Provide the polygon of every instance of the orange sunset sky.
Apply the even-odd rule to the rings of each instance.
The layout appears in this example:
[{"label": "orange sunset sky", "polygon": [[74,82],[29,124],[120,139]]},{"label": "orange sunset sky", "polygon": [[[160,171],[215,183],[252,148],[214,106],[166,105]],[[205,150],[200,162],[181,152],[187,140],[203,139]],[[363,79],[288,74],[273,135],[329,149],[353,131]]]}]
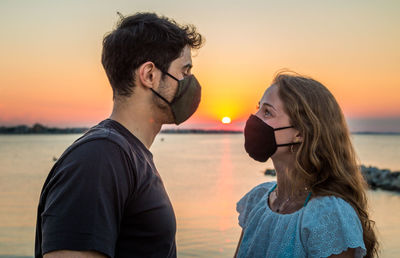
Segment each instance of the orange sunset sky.
[{"label": "orange sunset sky", "polygon": [[[269,1],[265,0],[229,1],[179,1],[175,0],[117,1],[84,1],[70,0],[48,1],[23,1],[1,0],[0,8],[0,126],[41,123],[48,126],[92,126],[110,115],[112,104],[112,93],[100,61],[103,35],[112,29],[118,20],[117,10],[126,16],[139,11],[150,11],[173,18],[179,23],[193,23],[207,40],[204,47],[195,53],[193,60],[193,72],[202,84],[202,101],[196,114],[181,127],[240,129],[250,113],[255,111],[256,105],[277,70],[285,68],[313,77],[327,86],[337,98],[353,131],[400,131],[400,1],[343,1]],[[221,120],[225,115],[232,119],[232,125],[222,125]]]}]

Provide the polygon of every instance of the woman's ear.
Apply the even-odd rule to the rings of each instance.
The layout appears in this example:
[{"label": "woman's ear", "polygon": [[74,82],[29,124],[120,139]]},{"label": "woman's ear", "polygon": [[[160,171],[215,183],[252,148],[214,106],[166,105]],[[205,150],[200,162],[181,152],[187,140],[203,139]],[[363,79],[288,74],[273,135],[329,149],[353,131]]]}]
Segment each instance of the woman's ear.
[{"label": "woman's ear", "polygon": [[303,138],[300,133],[300,131],[299,133],[296,129],[296,132],[294,142],[303,142]]},{"label": "woman's ear", "polygon": [[154,63],[149,61],[144,63],[137,69],[137,76],[136,76],[139,81],[139,83],[145,87],[149,88],[153,88],[157,80],[157,74],[158,70],[154,64]]}]

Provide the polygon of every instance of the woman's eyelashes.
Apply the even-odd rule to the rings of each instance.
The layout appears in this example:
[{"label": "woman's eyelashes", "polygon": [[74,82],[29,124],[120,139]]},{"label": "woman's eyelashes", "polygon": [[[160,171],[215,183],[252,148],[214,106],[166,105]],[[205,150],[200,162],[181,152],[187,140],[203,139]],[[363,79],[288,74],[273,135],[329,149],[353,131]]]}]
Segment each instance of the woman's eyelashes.
[{"label": "woman's eyelashes", "polygon": [[263,105],[261,108],[259,104],[258,103],[256,107],[258,111],[259,112],[265,117],[269,117],[273,116],[273,114],[268,107],[269,106]]},{"label": "woman's eyelashes", "polygon": [[271,114],[268,108],[265,108],[264,112],[263,112],[265,117],[268,117],[272,116],[272,112]]}]

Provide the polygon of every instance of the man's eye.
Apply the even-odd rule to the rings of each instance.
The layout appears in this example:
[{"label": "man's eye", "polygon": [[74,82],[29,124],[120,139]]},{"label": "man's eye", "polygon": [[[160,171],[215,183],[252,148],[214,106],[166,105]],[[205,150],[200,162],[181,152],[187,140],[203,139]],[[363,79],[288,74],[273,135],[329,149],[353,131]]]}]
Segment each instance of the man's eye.
[{"label": "man's eye", "polygon": [[268,110],[267,108],[265,111],[265,116],[270,116],[271,114]]},{"label": "man's eye", "polygon": [[188,68],[184,70],[183,73],[183,74],[185,77],[190,75],[191,74],[191,70],[192,69]]}]

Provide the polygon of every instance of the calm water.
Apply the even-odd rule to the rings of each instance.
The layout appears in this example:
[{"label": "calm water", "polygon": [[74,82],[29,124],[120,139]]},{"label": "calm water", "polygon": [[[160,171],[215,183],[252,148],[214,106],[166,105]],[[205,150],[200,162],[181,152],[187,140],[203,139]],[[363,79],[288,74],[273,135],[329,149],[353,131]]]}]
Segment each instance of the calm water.
[{"label": "calm water", "polygon": [[[242,195],[261,182],[274,180],[273,177],[264,176],[262,173],[265,168],[272,167],[271,163],[264,164],[251,161],[243,149],[243,135],[167,135],[163,134],[157,137],[151,149],[158,169],[162,176],[176,213],[178,226],[177,237],[178,256],[183,257],[232,257],[240,234],[235,206]],[[36,214],[36,207],[42,185],[53,163],[53,157],[59,157],[66,147],[72,143],[79,135],[46,135],[12,136],[0,135],[0,255],[31,256],[33,252]],[[382,257],[400,257],[400,251],[400,194],[383,191],[369,191],[372,218],[376,221],[382,246]],[[362,164],[400,171],[400,136],[372,135],[354,135],[353,140]]]}]

